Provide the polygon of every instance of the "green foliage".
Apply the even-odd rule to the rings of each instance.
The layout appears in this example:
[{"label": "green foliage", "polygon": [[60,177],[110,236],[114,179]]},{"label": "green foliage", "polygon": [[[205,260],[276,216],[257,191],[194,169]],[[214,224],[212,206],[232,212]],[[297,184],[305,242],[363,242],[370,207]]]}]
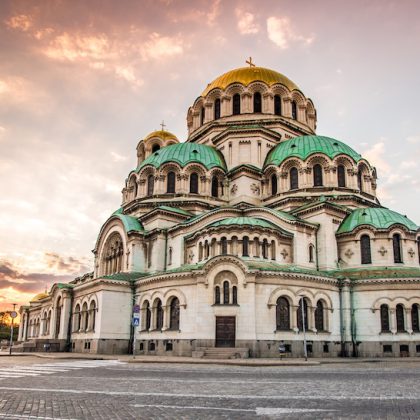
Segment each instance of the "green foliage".
[{"label": "green foliage", "polygon": [[[3,340],[10,340],[10,334],[11,318],[9,312],[0,312],[0,341]],[[13,337],[13,341],[17,341],[18,331],[19,325],[15,323],[14,326]]]}]

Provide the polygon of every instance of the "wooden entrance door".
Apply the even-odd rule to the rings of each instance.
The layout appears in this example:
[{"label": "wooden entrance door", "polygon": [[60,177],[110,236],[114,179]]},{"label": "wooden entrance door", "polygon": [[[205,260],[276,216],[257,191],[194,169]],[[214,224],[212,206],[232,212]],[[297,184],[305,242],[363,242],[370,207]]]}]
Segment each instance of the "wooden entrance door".
[{"label": "wooden entrance door", "polygon": [[236,319],[234,316],[217,316],[216,319],[216,347],[235,347],[235,341]]}]

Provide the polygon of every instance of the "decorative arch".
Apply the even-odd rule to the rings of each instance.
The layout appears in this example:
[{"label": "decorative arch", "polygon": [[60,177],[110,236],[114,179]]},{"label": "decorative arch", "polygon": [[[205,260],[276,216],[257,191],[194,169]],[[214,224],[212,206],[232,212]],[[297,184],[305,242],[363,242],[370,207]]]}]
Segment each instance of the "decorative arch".
[{"label": "decorative arch", "polygon": [[282,287],[278,287],[271,292],[268,301],[268,306],[276,306],[276,303],[278,298],[283,296],[287,298],[288,299],[291,306],[296,306],[296,300],[297,298],[295,293],[291,290],[287,288]]},{"label": "decorative arch", "polygon": [[163,301],[164,306],[168,306],[169,300],[173,297],[177,297],[179,301],[180,306],[186,307],[187,306],[187,302],[185,294],[180,290],[178,289],[168,289],[163,295],[162,301]]}]

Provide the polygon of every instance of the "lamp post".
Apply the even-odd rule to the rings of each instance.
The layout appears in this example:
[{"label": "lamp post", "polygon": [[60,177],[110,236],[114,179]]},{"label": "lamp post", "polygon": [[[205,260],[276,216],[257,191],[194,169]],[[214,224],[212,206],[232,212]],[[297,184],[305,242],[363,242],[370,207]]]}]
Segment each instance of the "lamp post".
[{"label": "lamp post", "polygon": [[11,319],[11,327],[10,340],[9,351],[9,355],[13,354],[12,353],[13,338],[14,320],[17,316],[17,314],[15,310],[16,304],[13,304],[13,311],[10,312]]},{"label": "lamp post", "polygon": [[302,295],[300,295],[301,308],[302,318],[303,339],[304,343],[304,353],[305,361],[307,361],[307,350],[306,335],[305,320],[304,301],[304,296]]}]

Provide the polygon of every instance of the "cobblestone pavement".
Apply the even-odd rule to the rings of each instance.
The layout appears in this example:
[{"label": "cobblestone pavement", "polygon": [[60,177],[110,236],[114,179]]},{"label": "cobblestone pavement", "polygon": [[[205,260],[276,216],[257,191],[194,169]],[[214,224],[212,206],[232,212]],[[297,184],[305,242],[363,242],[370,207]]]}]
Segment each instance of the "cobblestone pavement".
[{"label": "cobblestone pavement", "polygon": [[41,360],[30,357],[17,361],[0,359],[0,419],[119,419],[123,420],[134,419],[304,419],[367,418],[381,419],[388,418],[420,419],[420,361],[407,363],[395,362],[332,364],[312,366],[255,367],[171,364],[133,364],[110,360]]}]

